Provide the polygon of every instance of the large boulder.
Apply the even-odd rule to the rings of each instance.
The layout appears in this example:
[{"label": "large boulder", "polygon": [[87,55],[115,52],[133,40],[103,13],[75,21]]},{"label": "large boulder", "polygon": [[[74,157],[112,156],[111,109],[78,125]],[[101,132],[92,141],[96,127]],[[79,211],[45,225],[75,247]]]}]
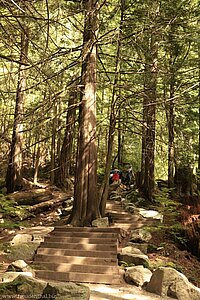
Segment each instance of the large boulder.
[{"label": "large boulder", "polygon": [[17,236],[16,234],[10,242],[10,245],[13,246],[17,246],[25,243],[29,243],[33,241],[33,236],[30,234],[17,234]]},{"label": "large boulder", "polygon": [[18,260],[32,261],[34,256],[37,249],[40,244],[41,243],[36,243],[31,242],[27,243],[23,243],[16,245],[11,246],[7,251],[7,255],[9,259],[9,260],[13,261]]},{"label": "large boulder", "polygon": [[172,268],[168,267],[160,267],[154,271],[150,280],[146,287],[146,291],[154,293],[157,294],[161,296],[167,296],[180,300],[199,300],[200,298],[200,289],[195,286],[189,282],[185,275]]},{"label": "large boulder", "polygon": [[152,273],[149,269],[142,267],[144,266],[135,266],[131,267],[128,267],[126,270],[124,277],[126,282],[130,284],[133,284],[137,286],[143,286],[150,281],[151,275],[152,277]]},{"label": "large boulder", "polygon": [[43,299],[68,300],[89,300],[90,296],[90,291],[89,287],[87,287],[81,284],[77,284],[68,282],[64,283],[59,283],[49,282],[49,283],[29,277],[20,275],[16,279],[11,282],[7,283],[0,283],[0,296],[10,297],[9,298],[13,296],[13,299],[17,298],[28,299],[32,299],[32,298],[36,300]]},{"label": "large boulder", "polygon": [[127,247],[122,248],[121,252],[118,254],[118,258],[119,262],[124,263],[124,262],[128,265],[143,265],[144,267],[148,267],[149,265],[149,261],[148,256],[143,254],[140,250],[131,246],[127,246]]}]

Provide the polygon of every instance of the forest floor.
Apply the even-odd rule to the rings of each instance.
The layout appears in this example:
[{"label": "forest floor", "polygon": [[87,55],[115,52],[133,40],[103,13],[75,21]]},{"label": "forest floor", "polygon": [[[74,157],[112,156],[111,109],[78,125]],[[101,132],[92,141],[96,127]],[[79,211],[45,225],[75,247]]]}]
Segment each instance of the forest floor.
[{"label": "forest floor", "polygon": [[[189,280],[191,282],[198,287],[200,287],[200,260],[185,249],[180,249],[165,232],[166,231],[158,230],[154,229],[156,230],[152,232],[152,238],[150,242],[154,247],[150,253],[148,253],[151,268],[156,268],[160,266],[168,266],[173,267],[184,274]],[[63,203],[61,202],[60,204],[50,208],[45,211],[40,212],[33,217],[26,220],[22,227],[47,226],[53,226],[59,225],[66,224],[66,217],[62,217],[59,209],[62,209]],[[122,297],[120,298],[120,294],[127,294],[130,290],[130,286],[125,283],[122,287],[118,289],[118,297],[114,297],[110,290],[110,297],[101,298],[99,292],[95,290],[95,285],[93,285],[93,299],[126,299]],[[127,298],[130,299],[142,299],[146,300],[161,299],[156,296],[151,296],[138,288],[132,286],[132,290],[136,288],[138,296],[134,298]],[[13,234],[14,229],[4,229],[1,225],[0,232],[0,242],[9,236],[9,234]],[[6,253],[2,254],[1,252],[0,259],[0,265],[4,262],[10,263],[8,262],[6,257]],[[61,197],[65,194],[63,192],[57,190],[56,195]],[[169,220],[165,218],[162,226],[168,226]],[[49,194],[49,190],[44,191],[44,196]],[[35,193],[33,188],[33,190],[31,190],[31,194]],[[106,287],[104,286],[104,287],[106,291]],[[107,289],[108,292],[108,286]]]}]

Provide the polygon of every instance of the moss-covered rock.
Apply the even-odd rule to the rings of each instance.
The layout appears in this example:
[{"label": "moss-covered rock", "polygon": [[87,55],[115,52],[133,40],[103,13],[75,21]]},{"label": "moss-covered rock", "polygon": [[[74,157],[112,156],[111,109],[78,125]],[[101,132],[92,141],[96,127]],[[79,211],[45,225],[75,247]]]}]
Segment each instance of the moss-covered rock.
[{"label": "moss-covered rock", "polygon": [[70,300],[89,300],[90,296],[90,289],[82,284],[78,284],[69,282],[63,283],[64,282],[58,283],[48,283],[44,281],[39,280],[30,277],[19,275],[16,279],[11,282],[5,283],[0,283],[0,296],[11,296],[18,298],[24,297],[25,298],[38,300],[41,299]]}]

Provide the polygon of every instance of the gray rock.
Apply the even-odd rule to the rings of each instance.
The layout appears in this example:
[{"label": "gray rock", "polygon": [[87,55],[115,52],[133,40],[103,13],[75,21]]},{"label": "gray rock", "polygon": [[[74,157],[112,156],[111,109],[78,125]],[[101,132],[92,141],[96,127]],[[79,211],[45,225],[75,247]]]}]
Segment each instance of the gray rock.
[{"label": "gray rock", "polygon": [[200,289],[195,286],[191,283],[190,283],[186,277],[186,276],[174,269],[169,267],[160,267],[154,271],[150,280],[146,287],[146,290],[153,293],[157,294],[161,296],[167,296],[175,298],[179,300],[199,300],[200,298]]},{"label": "gray rock", "polygon": [[10,247],[9,250],[8,256],[9,260],[13,261],[18,260],[32,261],[35,254],[35,252],[40,244],[41,243],[33,243],[29,242],[31,243],[24,243]]},{"label": "gray rock", "polygon": [[77,284],[68,282],[66,283],[48,283],[43,292],[43,296],[45,300],[46,296],[50,295],[52,300],[52,297],[56,297],[53,299],[58,300],[89,300],[90,298],[90,291],[89,287],[87,287],[81,284]]},{"label": "gray rock", "polygon": [[152,237],[150,233],[147,230],[143,229],[138,229],[133,231],[131,236],[130,239],[131,242],[148,242],[150,241]]},{"label": "gray rock", "polygon": [[28,266],[26,262],[23,260],[17,260],[13,262],[9,265],[7,270],[10,271],[17,271],[15,272],[20,271],[24,271],[22,270]]},{"label": "gray rock", "polygon": [[153,210],[146,210],[142,208],[137,209],[139,210],[139,214],[144,217],[147,218],[151,218],[157,220],[161,220],[159,221],[163,222],[163,215],[157,211]]},{"label": "gray rock", "polygon": [[147,254],[148,244],[146,243],[138,243],[128,242],[127,246],[133,246],[131,247],[139,249],[142,253]]},{"label": "gray rock", "polygon": [[10,245],[13,246],[15,246],[20,245],[24,243],[28,243],[32,241],[33,240],[33,236],[29,234],[19,234],[15,235],[13,239],[10,241]]},{"label": "gray rock", "polygon": [[121,254],[134,254],[143,255],[143,254],[140,249],[134,247],[130,245],[128,246],[127,246],[123,248],[122,247]]},{"label": "gray rock", "polygon": [[47,283],[44,281],[39,280],[26,276],[20,275],[11,282],[5,283],[0,283],[0,295],[7,297],[12,295],[13,297],[17,295],[18,297],[22,296],[27,299],[32,299],[33,296],[35,300],[43,299],[67,300],[89,300],[90,296],[90,292],[89,288],[83,285],[68,282],[64,283]]},{"label": "gray rock", "polygon": [[[6,272],[2,274],[0,274],[0,281],[1,283],[5,283],[12,282],[14,280],[20,275],[31,277],[33,277],[33,276],[32,272],[24,272],[8,271],[10,272]],[[0,290],[1,291],[1,288]],[[0,294],[1,296],[1,293]]]},{"label": "gray rock", "polygon": [[35,271],[23,260],[17,260],[13,262],[8,266],[7,271],[8,272],[27,272],[32,273],[33,278],[35,275]]},{"label": "gray rock", "polygon": [[151,275],[152,277],[152,273],[149,269],[142,267],[144,266],[132,266],[134,267],[129,267],[126,269],[125,276],[125,281],[130,284],[132,283],[133,284],[137,286],[143,286],[150,281]]},{"label": "gray rock", "polygon": [[103,217],[105,218],[99,218],[95,220],[92,221],[92,227],[107,227],[109,226],[109,222],[108,217]]},{"label": "gray rock", "polygon": [[148,256],[144,255],[140,250],[131,246],[126,246],[128,247],[123,248],[121,252],[121,253],[118,254],[118,259],[121,263],[124,262],[129,265],[143,265],[144,267],[148,267],[149,265],[149,263]]}]

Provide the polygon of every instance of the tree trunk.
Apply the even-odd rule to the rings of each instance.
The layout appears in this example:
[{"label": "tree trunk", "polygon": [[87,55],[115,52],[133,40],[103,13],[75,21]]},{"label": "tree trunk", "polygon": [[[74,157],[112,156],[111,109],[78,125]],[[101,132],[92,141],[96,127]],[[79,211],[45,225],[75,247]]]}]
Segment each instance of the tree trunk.
[{"label": "tree trunk", "polygon": [[106,204],[108,197],[109,181],[110,173],[112,162],[112,154],[113,148],[114,138],[116,123],[116,116],[118,113],[115,106],[116,106],[116,91],[120,73],[120,60],[121,40],[122,30],[124,15],[124,0],[122,0],[121,3],[121,12],[120,25],[118,38],[117,45],[117,54],[116,59],[115,74],[113,88],[111,103],[110,122],[109,127],[108,142],[107,147],[106,164],[104,178],[101,186],[100,193],[100,210],[101,216],[105,215]]},{"label": "tree trunk", "polygon": [[28,47],[28,29],[24,26],[21,33],[21,46],[20,63],[18,75],[18,82],[16,96],[16,101],[14,117],[14,121],[12,139],[8,165],[6,177],[6,183],[7,193],[11,193],[22,188],[22,165],[23,161],[22,156],[22,151],[23,129],[23,117],[25,97],[26,81],[26,75],[25,64],[27,63]]},{"label": "tree trunk", "polygon": [[[157,29],[155,24],[151,31],[146,33],[146,45],[147,45],[145,53],[144,93],[144,106],[143,110],[144,114],[143,119],[143,128],[142,147],[143,145],[142,154],[142,163],[143,163],[142,167],[144,170],[142,176],[143,183],[142,187],[142,191],[144,195],[147,199],[152,200],[153,196],[154,188],[154,163],[155,141],[156,115],[156,97],[157,75],[157,64],[158,46]],[[152,6],[152,7],[156,6],[155,14],[158,14],[159,8],[157,1]]]},{"label": "tree trunk", "polygon": [[69,183],[68,179],[69,179],[71,163],[72,159],[72,149],[74,137],[75,120],[76,114],[76,108],[74,108],[74,104],[77,98],[77,92],[76,87],[72,86],[69,96],[68,108],[67,113],[66,123],[65,134],[60,154],[59,159],[58,167],[57,168],[55,181],[56,185],[67,190],[69,187]]},{"label": "tree trunk", "polygon": [[174,66],[173,47],[173,43],[174,29],[172,25],[171,27],[172,31],[169,36],[169,40],[171,47],[170,52],[169,71],[170,69],[169,96],[169,104],[167,105],[168,109],[167,108],[168,115],[167,113],[168,129],[168,187],[171,188],[174,186],[174,173],[175,167],[174,146],[174,104],[175,84],[175,77]]},{"label": "tree trunk", "polygon": [[56,135],[57,117],[57,107],[55,101],[53,104],[53,110],[52,114],[53,114],[52,126],[52,130],[51,147],[51,167],[50,178],[51,184],[54,184],[55,174],[55,161],[56,153],[55,155],[56,147]]},{"label": "tree trunk", "polygon": [[[197,44],[198,48],[198,69],[199,85],[198,93],[199,111],[199,129],[198,136],[199,134],[198,139],[199,137],[198,144],[198,162],[197,179],[197,186],[199,191],[200,189],[200,35],[199,33],[198,46]],[[200,19],[198,22],[198,25],[200,25]]]},{"label": "tree trunk", "polygon": [[35,163],[34,174],[34,178],[33,180],[34,184],[37,184],[38,178],[39,169],[40,161],[40,146],[39,143],[37,146],[37,150]]},{"label": "tree trunk", "polygon": [[82,65],[81,88],[81,101],[79,113],[79,130],[78,145],[75,177],[74,198],[73,208],[69,220],[72,225],[78,226],[89,225],[95,219],[99,217],[99,212],[97,192],[97,160],[96,137],[96,47],[98,28],[98,17],[99,9],[97,0],[87,0],[85,3],[85,21],[83,41]]}]

